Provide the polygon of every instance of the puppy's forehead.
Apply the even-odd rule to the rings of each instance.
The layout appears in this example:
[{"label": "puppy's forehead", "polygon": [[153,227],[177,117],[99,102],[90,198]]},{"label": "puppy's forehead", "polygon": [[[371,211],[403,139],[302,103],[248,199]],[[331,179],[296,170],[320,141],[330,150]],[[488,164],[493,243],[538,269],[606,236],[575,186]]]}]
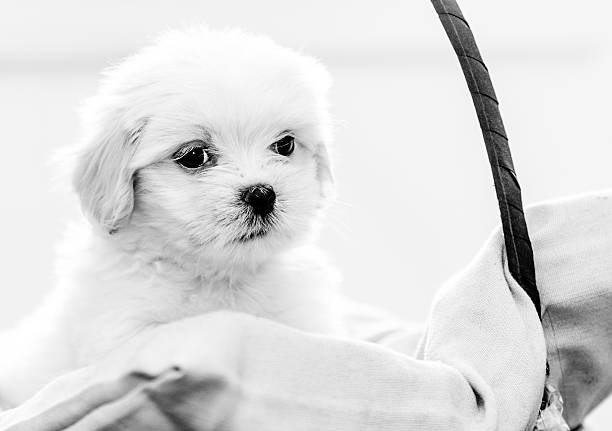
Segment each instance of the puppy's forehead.
[{"label": "puppy's forehead", "polygon": [[319,95],[313,85],[301,77],[298,70],[272,64],[267,67],[231,64],[223,71],[195,67],[189,71],[191,85],[187,88],[178,90],[174,97],[177,102],[190,106],[193,114],[220,133],[280,126],[287,128],[296,123],[307,121],[316,115],[321,103]]}]

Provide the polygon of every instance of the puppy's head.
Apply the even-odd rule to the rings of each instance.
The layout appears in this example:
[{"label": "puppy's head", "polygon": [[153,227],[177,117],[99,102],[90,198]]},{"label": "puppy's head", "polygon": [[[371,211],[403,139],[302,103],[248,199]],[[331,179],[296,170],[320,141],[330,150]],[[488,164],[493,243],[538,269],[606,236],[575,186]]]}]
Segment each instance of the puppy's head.
[{"label": "puppy's head", "polygon": [[279,46],[267,39],[235,31],[217,32],[200,29],[166,34],[157,42],[109,71],[98,93],[84,109],[85,141],[79,155],[73,182],[84,209],[94,223],[106,234],[137,236],[140,244],[150,244],[162,249],[166,246],[183,253],[195,253],[198,257],[223,260],[260,259],[308,234],[330,188],[332,180],[326,146],[330,138],[326,100],[329,78],[323,67],[315,60]]}]

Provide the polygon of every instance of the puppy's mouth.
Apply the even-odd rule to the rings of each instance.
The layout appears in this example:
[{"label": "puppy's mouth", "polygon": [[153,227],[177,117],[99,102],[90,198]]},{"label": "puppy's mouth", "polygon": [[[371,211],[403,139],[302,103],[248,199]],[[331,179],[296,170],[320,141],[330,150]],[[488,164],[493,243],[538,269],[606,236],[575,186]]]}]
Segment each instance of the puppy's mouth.
[{"label": "puppy's mouth", "polygon": [[234,242],[239,243],[249,243],[263,238],[270,235],[277,225],[277,221],[275,213],[273,212],[264,216],[258,215],[247,209],[244,213],[244,217],[242,221],[243,228],[234,239]]},{"label": "puppy's mouth", "polygon": [[261,238],[265,237],[269,232],[269,228],[259,228],[251,231],[236,238],[236,242],[243,243],[251,242],[252,241]]}]

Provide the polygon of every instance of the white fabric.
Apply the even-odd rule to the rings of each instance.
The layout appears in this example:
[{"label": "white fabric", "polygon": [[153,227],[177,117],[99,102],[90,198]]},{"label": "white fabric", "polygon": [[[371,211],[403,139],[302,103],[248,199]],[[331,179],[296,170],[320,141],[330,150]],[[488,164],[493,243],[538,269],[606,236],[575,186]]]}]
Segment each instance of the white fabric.
[{"label": "white fabric", "polygon": [[446,284],[439,292],[415,357],[416,331],[366,307],[347,303],[346,321],[353,336],[366,341],[330,338],[303,333],[265,320],[232,312],[213,313],[170,324],[145,332],[105,361],[61,377],[25,404],[0,415],[0,429],[43,431],[60,430],[241,430],[256,431],[467,430],[531,431],[542,395],[546,344],[553,378],[567,400],[567,416],[572,427],[580,424],[586,414],[612,389],[612,195],[604,193],[542,205],[528,211],[528,222],[535,252],[538,281],[542,294],[545,322],[544,331],[527,296],[507,273],[500,231],[496,233],[469,267]]}]

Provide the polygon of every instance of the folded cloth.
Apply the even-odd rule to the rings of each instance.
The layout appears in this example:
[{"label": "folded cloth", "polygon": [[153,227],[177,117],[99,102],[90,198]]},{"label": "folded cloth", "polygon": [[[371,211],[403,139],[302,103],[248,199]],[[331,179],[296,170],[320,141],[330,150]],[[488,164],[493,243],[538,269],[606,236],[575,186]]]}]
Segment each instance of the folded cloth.
[{"label": "folded cloth", "polygon": [[351,340],[307,334],[270,321],[238,313],[216,312],[183,320],[145,331],[104,360],[60,377],[24,404],[0,414],[0,430],[22,431],[89,430],[224,430],[291,431],[422,430],[484,430],[531,431],[539,409],[545,377],[546,348],[551,368],[551,379],[566,399],[566,419],[576,427],[612,388],[612,311],[612,193],[601,193],[540,205],[526,212],[536,258],[536,266],[544,313],[543,330],[532,303],[506,270],[502,234],[497,231],[469,267],[447,283],[439,292],[415,354],[418,331],[369,308],[347,302],[346,319]]}]

